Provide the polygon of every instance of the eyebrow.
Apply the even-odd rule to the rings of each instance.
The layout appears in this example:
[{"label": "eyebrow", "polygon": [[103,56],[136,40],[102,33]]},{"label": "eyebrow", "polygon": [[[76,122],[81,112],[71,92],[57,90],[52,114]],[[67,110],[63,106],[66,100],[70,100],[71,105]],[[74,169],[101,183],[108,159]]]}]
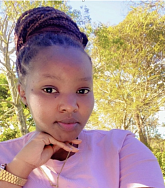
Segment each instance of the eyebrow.
[{"label": "eyebrow", "polygon": [[81,78],[78,80],[83,81],[89,81],[93,79],[90,77],[83,77],[85,78]]},{"label": "eyebrow", "polygon": [[43,74],[42,77],[47,78],[60,80],[62,79],[60,77],[48,74]]},{"label": "eyebrow", "polygon": [[[58,76],[56,76],[48,74],[43,74],[42,76],[45,78],[55,79],[59,80],[63,80]],[[88,81],[92,80],[92,77],[82,77],[84,78],[80,78],[77,80],[82,81]]]}]

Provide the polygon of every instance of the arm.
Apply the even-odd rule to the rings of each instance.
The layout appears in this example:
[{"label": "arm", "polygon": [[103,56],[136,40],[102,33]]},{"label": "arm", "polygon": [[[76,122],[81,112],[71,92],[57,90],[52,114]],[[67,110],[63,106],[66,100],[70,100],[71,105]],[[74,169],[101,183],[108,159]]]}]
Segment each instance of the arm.
[{"label": "arm", "polygon": [[[33,169],[30,169],[32,168],[28,165],[25,165],[23,162],[21,165],[21,161],[15,160],[12,161],[12,162],[7,165],[6,170],[8,172],[16,176],[21,178],[26,179],[28,178],[28,176]],[[10,183],[6,181],[0,181],[0,187],[7,188],[21,188],[21,186],[16,185],[12,183]]]},{"label": "arm", "polygon": [[120,152],[120,188],[130,188],[141,187],[164,188],[163,176],[157,160],[150,150],[143,144],[139,141],[130,135],[128,135],[123,144],[122,148]]},{"label": "arm", "polygon": [[[68,152],[73,151],[71,152],[76,152],[79,150],[78,149],[72,146],[67,143],[60,142],[56,140],[51,136],[45,133],[37,132],[33,135],[33,136],[20,152],[16,155],[12,162],[8,164],[7,165],[6,171],[7,171],[16,176],[24,179],[28,179],[28,177],[32,170],[42,165],[48,161],[54,153],[55,153],[61,148]],[[2,180],[1,182],[0,180],[0,187],[7,188],[19,188],[22,186],[15,185]],[[77,139],[72,141],[72,143],[76,144],[80,144],[82,140],[77,140]]]}]

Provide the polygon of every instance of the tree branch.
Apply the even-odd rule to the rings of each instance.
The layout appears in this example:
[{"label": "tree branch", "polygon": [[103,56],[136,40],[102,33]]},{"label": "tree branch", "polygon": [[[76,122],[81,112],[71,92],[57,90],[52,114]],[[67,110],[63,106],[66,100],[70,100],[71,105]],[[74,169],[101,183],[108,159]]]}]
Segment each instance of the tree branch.
[{"label": "tree branch", "polygon": [[9,72],[15,77],[14,73],[7,67],[7,65],[0,60],[0,64],[2,64],[7,70]]},{"label": "tree branch", "polygon": [[6,99],[0,99],[0,102],[3,102],[8,103],[14,106],[16,106],[13,102],[5,100]]},{"label": "tree branch", "polygon": [[9,54],[11,54],[15,52],[15,47],[13,47],[9,52]]},{"label": "tree branch", "polygon": [[13,109],[8,110],[5,114],[4,112],[3,116],[5,116],[14,111],[16,110]]}]

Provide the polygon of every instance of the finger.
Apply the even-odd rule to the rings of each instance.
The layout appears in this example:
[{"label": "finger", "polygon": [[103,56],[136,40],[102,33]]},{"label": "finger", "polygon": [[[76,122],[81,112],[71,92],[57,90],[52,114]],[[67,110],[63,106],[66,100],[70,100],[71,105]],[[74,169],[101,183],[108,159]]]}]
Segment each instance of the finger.
[{"label": "finger", "polygon": [[55,153],[58,149],[57,146],[54,150],[54,147],[50,145],[47,146],[45,146],[44,150],[45,151],[41,154],[44,155],[46,159],[49,159],[53,154],[55,149]]},{"label": "finger", "polygon": [[30,136],[29,140],[28,140],[24,146],[25,146],[33,140],[39,133],[40,132],[34,131]]},{"label": "finger", "polygon": [[[44,145],[51,145],[58,146],[58,147],[63,149],[69,152],[71,152],[73,148],[66,144],[66,143],[58,141],[59,140],[53,139],[55,138],[51,136],[51,135],[43,133],[41,133],[42,139],[44,143]],[[54,148],[55,151],[56,149],[56,147],[52,147]]]},{"label": "finger", "polygon": [[75,147],[74,146],[69,144],[70,143],[66,143],[67,146],[71,148],[72,148],[72,152],[76,152],[75,153],[79,151],[79,149]]},{"label": "finger", "polygon": [[60,147],[56,145],[52,145],[53,151],[53,153],[57,152],[60,148]]},{"label": "finger", "polygon": [[81,144],[82,142],[82,140],[78,139],[74,139],[76,140],[72,140],[71,143],[76,144]]},{"label": "finger", "polygon": [[[65,149],[63,148],[65,147],[60,147],[57,145],[52,145],[53,151],[54,154],[56,152],[61,148]],[[69,152],[71,152],[73,149],[69,146],[66,145],[65,150]]]},{"label": "finger", "polygon": [[[69,152],[73,150],[74,149],[73,153],[74,152],[76,152],[79,150],[74,148],[76,147],[70,147],[72,146],[65,143],[55,140],[51,135],[47,134],[41,132],[41,134],[40,132],[37,136],[37,140],[38,138],[41,142],[42,139],[43,146],[48,145],[54,145],[59,147]],[[80,144],[81,142],[81,140],[77,139],[76,139],[71,142],[74,144]],[[54,149],[56,148],[55,146]]]},{"label": "finger", "polygon": [[69,152],[73,150],[71,146],[70,148],[70,145],[65,144],[67,143],[60,142],[56,140],[52,137],[50,135],[49,139],[49,143],[48,141],[49,145],[51,144],[55,145],[54,146],[54,150],[56,147],[55,146],[59,146],[58,147],[63,149]]},{"label": "finger", "polygon": [[[51,135],[44,132],[36,132],[35,136],[36,135],[39,134],[40,139],[43,139],[45,143],[47,145],[51,144],[50,141],[53,142],[53,140],[58,142],[61,143],[62,143],[62,142],[55,140]],[[71,142],[71,143],[75,144],[79,144],[83,141],[80,139],[75,139],[69,142]],[[49,140],[45,140],[44,138],[46,138],[44,137],[49,138]]]}]

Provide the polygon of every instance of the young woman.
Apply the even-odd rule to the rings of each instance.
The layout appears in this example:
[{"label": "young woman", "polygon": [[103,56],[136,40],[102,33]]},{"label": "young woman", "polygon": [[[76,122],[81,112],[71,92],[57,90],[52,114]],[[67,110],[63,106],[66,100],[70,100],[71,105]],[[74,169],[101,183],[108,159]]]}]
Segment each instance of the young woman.
[{"label": "young woman", "polygon": [[29,108],[36,125],[36,131],[19,138],[0,143],[0,187],[3,188],[49,188],[53,187],[66,188],[120,188],[147,187],[164,188],[162,173],[156,159],[147,147],[137,140],[131,132],[122,130],[100,131],[86,131],[84,128],[93,109],[94,101],[93,90],[92,67],[92,63],[90,58],[84,50],[88,41],[86,35],[80,31],[75,23],[64,13],[51,7],[39,7],[26,12],[18,19],[15,30],[15,36],[17,60],[17,71],[19,79],[18,90],[23,103]]}]

